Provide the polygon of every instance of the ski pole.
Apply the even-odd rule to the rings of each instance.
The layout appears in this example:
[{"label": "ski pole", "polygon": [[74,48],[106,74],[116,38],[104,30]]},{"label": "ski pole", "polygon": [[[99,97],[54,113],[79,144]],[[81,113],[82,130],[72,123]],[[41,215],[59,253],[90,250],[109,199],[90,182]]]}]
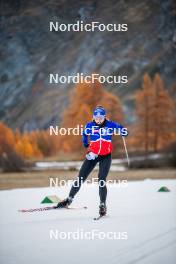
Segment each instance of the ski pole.
[{"label": "ski pole", "polygon": [[129,166],[130,166],[130,162],[127,149],[125,139],[122,135],[122,137],[123,141],[126,154],[128,165]]}]

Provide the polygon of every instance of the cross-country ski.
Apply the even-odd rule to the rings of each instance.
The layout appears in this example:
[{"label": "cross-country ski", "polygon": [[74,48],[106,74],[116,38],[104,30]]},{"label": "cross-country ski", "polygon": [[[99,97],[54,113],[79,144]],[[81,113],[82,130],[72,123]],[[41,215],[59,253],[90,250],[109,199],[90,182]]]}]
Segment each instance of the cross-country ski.
[{"label": "cross-country ski", "polygon": [[71,210],[76,210],[87,209],[87,208],[86,206],[82,207],[72,207],[58,208],[55,206],[49,206],[45,207],[36,208],[26,209],[19,209],[18,212],[26,213],[27,212],[38,212],[52,210],[56,209],[58,210],[62,210],[66,209]]}]

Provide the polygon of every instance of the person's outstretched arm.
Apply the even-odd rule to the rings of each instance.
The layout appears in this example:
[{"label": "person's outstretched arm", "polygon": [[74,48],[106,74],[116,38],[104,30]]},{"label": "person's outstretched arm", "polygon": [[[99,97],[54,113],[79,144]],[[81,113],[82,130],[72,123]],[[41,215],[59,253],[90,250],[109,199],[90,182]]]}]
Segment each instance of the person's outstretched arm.
[{"label": "person's outstretched arm", "polygon": [[114,122],[112,121],[114,129],[118,130],[119,135],[120,135],[124,137],[128,136],[128,132],[127,128],[126,128],[122,125],[120,123]]}]

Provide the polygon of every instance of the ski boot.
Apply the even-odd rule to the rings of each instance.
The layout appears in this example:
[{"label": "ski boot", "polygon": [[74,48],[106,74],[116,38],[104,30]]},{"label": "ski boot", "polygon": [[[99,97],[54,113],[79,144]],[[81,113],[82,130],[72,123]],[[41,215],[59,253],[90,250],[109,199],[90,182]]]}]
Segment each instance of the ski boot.
[{"label": "ski boot", "polygon": [[99,208],[99,215],[101,216],[105,216],[107,212],[107,208],[104,202],[101,202]]},{"label": "ski boot", "polygon": [[55,206],[56,210],[58,208],[66,208],[71,204],[73,199],[70,197],[67,198],[60,202]]}]

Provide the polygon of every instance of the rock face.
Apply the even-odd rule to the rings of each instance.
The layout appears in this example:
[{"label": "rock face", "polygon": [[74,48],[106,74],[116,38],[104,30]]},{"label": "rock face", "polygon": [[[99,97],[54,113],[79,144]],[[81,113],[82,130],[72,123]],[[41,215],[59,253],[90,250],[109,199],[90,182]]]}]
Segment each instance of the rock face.
[{"label": "rock face", "polygon": [[[58,73],[62,75],[73,75],[78,72],[86,74],[94,72],[106,75],[128,75],[128,84],[112,85],[106,85],[106,88],[121,97],[129,121],[132,121],[132,116],[128,115],[133,107],[134,91],[140,87],[143,73],[147,72],[153,76],[156,72],[160,73],[168,88],[172,85],[176,71],[176,55],[175,8],[172,0],[132,0],[106,0],[102,1],[60,0],[51,0],[47,1],[37,0],[15,0],[4,1],[1,8],[0,43],[0,119],[13,128],[19,127],[23,130],[28,130],[46,128],[50,125],[58,124],[62,112],[68,101],[68,93],[73,85],[49,85],[49,73]],[[128,32],[123,32],[53,32],[49,32],[49,21],[58,21],[62,23],[75,23],[78,19],[87,23],[91,21],[98,21],[105,24],[110,23],[128,23]]]}]

